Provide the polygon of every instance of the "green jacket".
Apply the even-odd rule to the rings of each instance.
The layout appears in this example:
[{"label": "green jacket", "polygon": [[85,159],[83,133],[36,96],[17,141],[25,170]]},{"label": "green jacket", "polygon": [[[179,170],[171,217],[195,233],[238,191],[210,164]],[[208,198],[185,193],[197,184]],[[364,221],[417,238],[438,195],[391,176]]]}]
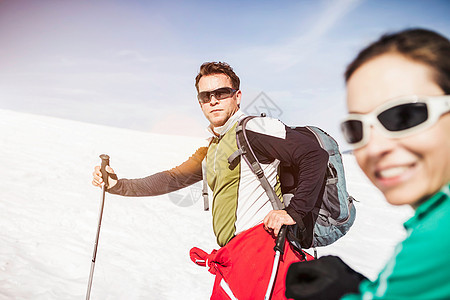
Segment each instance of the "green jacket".
[{"label": "green jacket", "polygon": [[437,193],[417,208],[414,216],[403,224],[407,231],[407,238],[396,247],[394,255],[381,272],[375,282],[363,281],[360,285],[360,295],[346,295],[342,299],[346,300],[365,299],[418,299],[422,300],[435,299],[450,299],[450,195],[450,185],[448,184]]}]

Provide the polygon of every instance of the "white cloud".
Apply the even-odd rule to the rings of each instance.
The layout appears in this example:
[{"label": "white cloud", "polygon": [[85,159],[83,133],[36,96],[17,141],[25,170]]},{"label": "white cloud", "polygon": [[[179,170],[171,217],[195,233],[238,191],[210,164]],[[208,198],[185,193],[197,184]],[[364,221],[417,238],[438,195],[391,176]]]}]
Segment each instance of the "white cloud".
[{"label": "white cloud", "polygon": [[115,57],[129,61],[131,61],[141,63],[148,63],[152,61],[152,60],[145,56],[140,52],[135,50],[121,50],[116,53]]},{"label": "white cloud", "polygon": [[337,1],[324,1],[324,9],[318,9],[318,16],[309,16],[309,20],[315,20],[311,27],[303,28],[299,25],[298,32],[303,33],[298,36],[292,37],[283,44],[274,45],[248,48],[243,51],[251,57],[259,57],[260,60],[276,66],[276,71],[283,71],[311,57],[315,53],[321,42],[327,33],[350,12],[365,0],[339,0]]}]

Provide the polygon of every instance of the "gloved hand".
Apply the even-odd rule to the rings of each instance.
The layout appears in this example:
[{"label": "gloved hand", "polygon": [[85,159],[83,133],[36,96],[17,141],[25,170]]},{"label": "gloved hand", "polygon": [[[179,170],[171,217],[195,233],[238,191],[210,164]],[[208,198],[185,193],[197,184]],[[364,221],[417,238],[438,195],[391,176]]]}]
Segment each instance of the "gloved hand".
[{"label": "gloved hand", "polygon": [[289,267],[286,279],[286,292],[285,294],[287,298],[292,298],[296,300],[309,300],[313,299],[318,300],[330,300],[339,299],[345,294],[358,292],[359,283],[366,278],[361,274],[356,272],[343,262],[339,257],[333,256],[326,256],[315,260],[304,262],[294,263]]}]

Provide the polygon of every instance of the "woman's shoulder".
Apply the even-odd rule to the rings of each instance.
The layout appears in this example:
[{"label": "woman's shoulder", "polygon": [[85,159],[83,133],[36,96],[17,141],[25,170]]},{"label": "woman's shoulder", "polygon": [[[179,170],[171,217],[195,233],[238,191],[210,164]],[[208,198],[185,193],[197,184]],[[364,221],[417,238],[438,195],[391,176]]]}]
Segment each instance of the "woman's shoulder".
[{"label": "woman's shoulder", "polygon": [[444,193],[439,193],[430,199],[431,203],[423,203],[427,206],[425,210],[415,216],[416,220],[411,235],[412,238],[417,235],[419,237],[426,238],[429,244],[438,247],[450,247],[450,197]]}]

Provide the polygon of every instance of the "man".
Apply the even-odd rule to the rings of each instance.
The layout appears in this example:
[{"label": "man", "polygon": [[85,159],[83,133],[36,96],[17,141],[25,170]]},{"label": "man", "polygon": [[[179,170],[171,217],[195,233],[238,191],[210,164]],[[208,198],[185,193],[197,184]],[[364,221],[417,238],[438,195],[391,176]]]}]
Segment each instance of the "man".
[{"label": "man", "polygon": [[[272,235],[277,236],[282,225],[291,225],[295,224],[304,229],[303,242],[309,245],[312,238],[312,229],[315,220],[312,211],[322,197],[328,154],[320,146],[310,130],[296,132],[279,121],[271,118],[256,118],[249,121],[246,128],[250,142],[269,182],[281,197],[279,175],[280,164],[293,166],[298,174],[297,186],[290,204],[284,210],[273,210],[269,199],[257,178],[243,160],[234,168],[230,168],[227,158],[237,150],[235,129],[238,122],[245,115],[240,109],[242,95],[239,78],[228,64],[219,62],[210,62],[202,65],[196,79],[196,85],[200,107],[210,123],[208,128],[212,135],[209,146],[198,149],[187,161],[175,168],[140,179],[110,179],[108,192],[128,196],[154,196],[174,191],[190,185],[202,180],[202,160],[206,159],[207,176],[208,184],[213,192],[212,209],[213,227],[218,243],[222,248],[208,255],[195,247],[191,252],[191,259],[201,265],[208,265],[216,278],[212,299],[228,299],[232,294],[239,299],[260,298],[264,296],[272,266],[274,244]],[[273,298],[284,298],[284,279],[289,262],[300,260],[299,255],[289,248],[281,264],[273,292]],[[100,168],[95,167],[93,184],[99,187],[102,183]],[[109,173],[115,173],[111,168],[106,168]]]}]

